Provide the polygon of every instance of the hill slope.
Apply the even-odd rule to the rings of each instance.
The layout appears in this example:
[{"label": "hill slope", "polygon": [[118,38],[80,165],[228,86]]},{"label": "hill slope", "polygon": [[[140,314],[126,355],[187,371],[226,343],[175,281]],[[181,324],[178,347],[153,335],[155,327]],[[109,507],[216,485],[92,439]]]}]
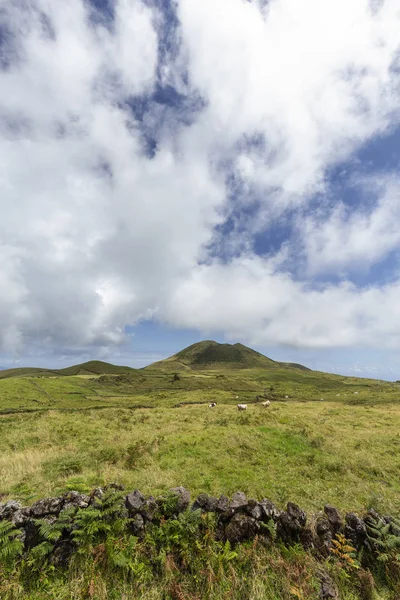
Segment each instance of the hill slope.
[{"label": "hill slope", "polygon": [[113,364],[101,361],[89,361],[87,362],[62,369],[56,370],[40,368],[16,368],[0,371],[0,379],[15,377],[32,376],[50,377],[59,376],[84,375],[121,374],[135,372],[136,370],[129,367],[113,365]]},{"label": "hill slope", "polygon": [[274,361],[260,353],[239,343],[233,344],[221,344],[210,340],[206,340],[192,345],[172,356],[164,360],[149,365],[146,369],[154,369],[164,371],[169,371],[222,369],[240,369],[263,368],[269,369],[281,367],[310,370],[303,366],[291,363],[282,363]]},{"label": "hill slope", "polygon": [[59,370],[57,374],[64,375],[93,374],[99,375],[106,374],[122,374],[131,372],[136,370],[126,366],[120,366],[105,362],[101,361],[88,361],[90,362],[83,363]]}]

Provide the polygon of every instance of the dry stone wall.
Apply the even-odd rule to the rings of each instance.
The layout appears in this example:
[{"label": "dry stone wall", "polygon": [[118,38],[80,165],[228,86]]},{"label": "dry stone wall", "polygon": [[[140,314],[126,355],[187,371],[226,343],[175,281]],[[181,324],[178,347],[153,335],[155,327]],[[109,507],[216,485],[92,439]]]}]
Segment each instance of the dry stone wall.
[{"label": "dry stone wall", "polygon": [[[257,500],[249,498],[242,492],[237,492],[230,498],[224,495],[217,498],[206,494],[200,494],[192,503],[190,492],[181,486],[170,490],[170,494],[158,497],[146,496],[137,489],[124,495],[123,510],[122,516],[129,518],[132,534],[141,537],[150,523],[163,521],[176,518],[180,513],[188,509],[215,514],[218,539],[222,541],[228,540],[232,545],[257,537],[273,537],[287,544],[300,543],[307,549],[312,549],[322,556],[328,556],[332,548],[332,541],[338,533],[343,533],[357,550],[361,549],[366,542],[367,532],[366,524],[371,517],[388,523],[392,521],[391,517],[381,516],[372,510],[363,517],[351,512],[343,516],[336,508],[328,505],[319,513],[308,516],[298,505],[289,502],[284,510],[279,509],[268,499]],[[117,484],[111,484],[102,488],[96,488],[89,496],[72,490],[59,497],[41,499],[27,508],[12,500],[0,504],[0,520],[10,520],[18,529],[27,551],[41,542],[37,522],[42,518],[54,523],[67,508],[73,511],[84,510],[94,505],[103,497],[106,490],[114,489],[122,493],[124,487]]]}]

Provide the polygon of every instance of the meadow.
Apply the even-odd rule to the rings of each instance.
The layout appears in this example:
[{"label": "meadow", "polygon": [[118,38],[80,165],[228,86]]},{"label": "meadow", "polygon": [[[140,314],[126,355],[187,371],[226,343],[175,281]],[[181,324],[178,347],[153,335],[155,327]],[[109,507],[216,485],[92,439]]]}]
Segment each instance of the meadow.
[{"label": "meadow", "polygon": [[[336,395],[329,401],[285,399],[272,401],[268,409],[249,403],[247,412],[238,413],[231,392],[222,390],[212,392],[218,403],[216,408],[210,410],[207,404],[194,404],[204,399],[204,390],[175,391],[164,404],[163,391],[151,397],[103,396],[100,407],[73,410],[74,396],[66,408],[50,408],[28,412],[0,414],[0,447],[1,493],[4,498],[20,498],[25,501],[71,489],[83,491],[110,481],[118,481],[130,488],[138,488],[147,493],[159,492],[176,485],[184,485],[195,494],[202,492],[217,494],[241,490],[254,497],[266,496],[281,505],[291,500],[308,509],[320,509],[327,502],[344,509],[361,509],[371,506],[396,513],[400,513],[398,472],[400,468],[400,403],[387,401],[375,402],[358,394],[356,403],[338,402]],[[108,408],[106,403],[118,401],[121,406]],[[153,408],[135,408],[135,405],[147,405]]]},{"label": "meadow", "polygon": [[[311,513],[319,512],[327,502],[344,511],[361,512],[373,508],[384,514],[400,515],[400,390],[398,384],[278,368],[267,371],[261,369],[224,369],[174,373],[148,369],[135,372],[91,375],[28,375],[0,379],[0,501],[14,499],[29,504],[38,499],[71,490],[87,493],[94,488],[114,481],[123,484],[128,491],[138,488],[145,494],[161,494],[173,487],[182,485],[191,491],[193,501],[198,493],[231,495],[239,489],[255,499],[268,498],[282,509],[289,500]],[[198,581],[187,573],[178,580],[166,572],[150,587],[140,589],[125,581],[113,587],[111,573],[99,575],[93,594],[87,594],[90,578],[84,566],[57,581],[49,580],[49,592],[43,586],[28,593],[15,574],[9,591],[2,593],[6,598],[111,598],[198,599],[203,598],[282,599],[318,597],[318,563],[299,550],[243,548],[238,552],[247,565],[241,576],[237,566],[205,592],[205,580]],[[362,598],[359,582],[346,581],[339,572],[334,577],[344,599],[353,600]],[[399,598],[379,583],[372,598]],[[237,402],[248,402],[247,412],[237,412]],[[259,405],[265,396],[272,400],[267,410]],[[218,402],[214,409],[207,408],[210,401]]]}]

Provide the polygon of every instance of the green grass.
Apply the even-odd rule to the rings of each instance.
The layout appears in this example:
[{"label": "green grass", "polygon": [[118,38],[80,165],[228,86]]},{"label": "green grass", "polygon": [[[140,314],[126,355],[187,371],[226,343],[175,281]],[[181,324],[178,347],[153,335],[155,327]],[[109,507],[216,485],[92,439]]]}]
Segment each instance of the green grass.
[{"label": "green grass", "polygon": [[[241,489],[250,495],[267,496],[282,505],[290,499],[309,509],[319,509],[328,502],[347,509],[359,509],[373,504],[392,512],[399,512],[399,485],[397,475],[400,465],[400,436],[397,425],[400,420],[399,384],[276,367],[272,369],[219,370],[181,372],[179,380],[174,380],[173,374],[150,369],[98,376],[18,377],[0,379],[0,468],[2,475],[0,493],[5,497],[23,496],[36,498],[78,485],[89,488],[114,479],[152,493],[176,485],[186,485],[192,492],[229,493]],[[256,395],[271,398],[271,407],[267,411],[255,403]],[[246,413],[237,413],[235,404],[246,401],[250,406]],[[210,401],[217,401],[217,407],[211,411],[207,406]]]},{"label": "green grass", "polygon": [[[331,375],[277,365],[272,368],[188,370],[179,372],[180,380],[174,380],[173,372],[156,369],[100,374],[57,375],[12,377],[0,379],[0,500],[19,499],[26,503],[72,489],[84,492],[114,480],[124,484],[127,490],[138,488],[148,494],[158,494],[181,484],[189,489],[193,499],[198,493],[229,494],[242,489],[249,497],[268,498],[281,507],[291,500],[310,512],[320,511],[327,502],[344,511],[361,511],[371,507],[388,514],[400,515],[400,407],[399,384]],[[197,578],[165,559],[164,569],[145,584],[116,577],[114,571],[100,570],[93,579],[94,566],[90,561],[61,573],[53,571],[31,580],[28,587],[13,574],[0,589],[0,597],[17,599],[72,598],[126,599],[136,597],[152,600],[197,600],[201,598],[257,600],[318,599],[318,562],[300,549],[242,547],[235,567],[211,576],[207,562],[200,566]],[[363,600],[357,578],[347,579],[331,565],[323,565],[332,574],[344,600]],[[392,600],[397,597],[378,584],[374,600]],[[272,405],[267,410],[255,402],[256,396],[270,397]],[[237,402],[248,402],[248,410],[240,414],[236,409]],[[214,410],[207,407],[211,400],[218,402]]]},{"label": "green grass", "polygon": [[124,409],[87,410],[77,416],[75,411],[52,410],[45,412],[5,415],[0,418],[0,470],[2,474],[0,493],[5,497],[35,498],[78,487],[87,489],[111,481],[120,481],[130,488],[138,487],[146,493],[160,492],[177,485],[184,485],[195,494],[202,492],[218,494],[241,490],[254,497],[267,497],[282,506],[290,499],[308,510],[320,510],[326,502],[345,510],[361,510],[370,506],[395,514],[400,514],[400,482],[398,478],[400,467],[400,434],[398,430],[400,419],[400,405],[367,406],[336,403],[293,402],[275,402],[267,411],[254,404],[244,413],[238,413],[233,405],[219,405],[211,411],[206,405],[188,405],[180,408]]},{"label": "green grass", "polygon": [[208,402],[215,399],[218,403],[234,403],[237,395],[242,402],[254,402],[257,395],[265,395],[273,400],[304,401],[333,401],[351,405],[379,404],[398,402],[400,395],[399,384],[363,379],[352,378],[296,369],[289,369],[278,366],[271,369],[224,369],[204,371],[180,371],[179,380],[174,380],[173,373],[149,369],[112,374],[44,377],[31,376],[15,377],[0,379],[0,413],[26,410],[77,409],[128,406],[156,406],[171,407],[180,402]]}]

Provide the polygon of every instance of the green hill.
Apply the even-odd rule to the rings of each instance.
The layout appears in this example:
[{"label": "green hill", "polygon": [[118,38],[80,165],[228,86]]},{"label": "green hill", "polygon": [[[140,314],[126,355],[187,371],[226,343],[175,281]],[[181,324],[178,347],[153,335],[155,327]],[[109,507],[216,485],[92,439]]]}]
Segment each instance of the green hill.
[{"label": "green hill", "polygon": [[172,356],[164,360],[149,365],[146,369],[155,369],[163,371],[170,371],[222,369],[243,369],[262,368],[266,369],[277,368],[282,368],[309,370],[302,365],[291,363],[282,363],[274,361],[260,353],[239,343],[233,344],[221,344],[214,341],[206,340],[192,345]]},{"label": "green hill", "polygon": [[119,366],[109,363],[101,361],[89,361],[84,363],[57,370],[40,368],[16,368],[0,371],[0,379],[16,377],[33,377],[37,376],[44,377],[83,375],[115,375],[135,372],[136,370],[126,366]]},{"label": "green hill", "polygon": [[120,366],[105,362],[101,361],[90,361],[85,363],[84,363],[65,368],[57,371],[58,374],[63,375],[75,375],[94,374],[98,375],[109,374],[122,374],[131,372],[136,370],[126,366]]},{"label": "green hill", "polygon": [[52,376],[54,373],[50,370],[43,368],[36,368],[24,367],[22,368],[17,368],[5,369],[0,371],[0,379],[12,378],[13,377],[36,376]]}]

